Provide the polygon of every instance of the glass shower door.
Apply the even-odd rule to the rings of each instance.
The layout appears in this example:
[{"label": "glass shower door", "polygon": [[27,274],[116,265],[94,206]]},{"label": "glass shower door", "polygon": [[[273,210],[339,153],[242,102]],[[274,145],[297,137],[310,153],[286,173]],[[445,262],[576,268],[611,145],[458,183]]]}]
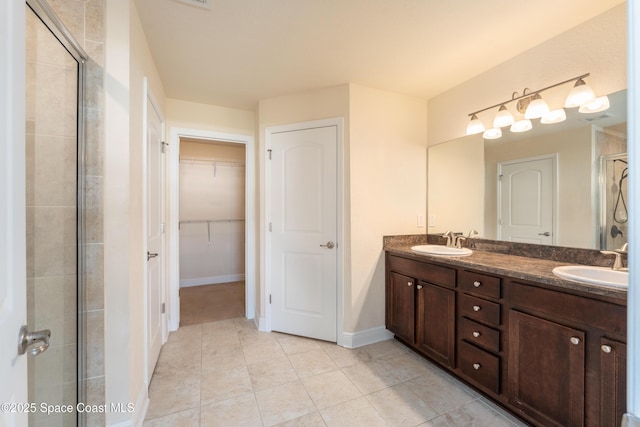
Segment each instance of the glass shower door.
[{"label": "glass shower door", "polygon": [[27,325],[29,331],[51,330],[49,347],[39,354],[31,354],[28,358],[28,384],[29,402],[35,405],[35,412],[29,414],[29,426],[77,426],[76,406],[78,401],[78,224],[78,117],[80,70],[79,64],[31,8],[26,6],[26,184],[27,268]]},{"label": "glass shower door", "polygon": [[627,190],[628,178],[628,165],[626,153],[601,156],[600,176],[601,188],[600,197],[601,249],[612,250],[618,249],[628,242],[628,194]]}]

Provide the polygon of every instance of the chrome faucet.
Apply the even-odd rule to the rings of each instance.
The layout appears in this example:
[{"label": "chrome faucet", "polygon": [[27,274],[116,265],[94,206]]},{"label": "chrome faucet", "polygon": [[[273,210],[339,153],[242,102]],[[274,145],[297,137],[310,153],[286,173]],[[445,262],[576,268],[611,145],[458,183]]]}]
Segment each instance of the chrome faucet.
[{"label": "chrome faucet", "polygon": [[479,234],[479,232],[475,229],[471,229],[468,234],[467,238],[474,238],[472,237]]},{"label": "chrome faucet", "polygon": [[452,247],[454,246],[454,242],[452,241],[456,238],[455,237],[454,233],[450,230],[449,230],[442,234],[442,237],[447,239],[446,244],[447,247]]},{"label": "chrome faucet", "polygon": [[457,248],[462,248],[462,241],[464,241],[468,239],[461,235],[456,235],[455,237],[454,235],[455,245],[453,245]]}]

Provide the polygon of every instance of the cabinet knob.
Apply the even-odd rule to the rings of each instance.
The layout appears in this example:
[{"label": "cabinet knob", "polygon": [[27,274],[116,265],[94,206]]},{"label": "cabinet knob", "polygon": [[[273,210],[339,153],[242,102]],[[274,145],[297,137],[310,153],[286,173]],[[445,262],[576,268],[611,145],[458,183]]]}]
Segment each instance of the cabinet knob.
[{"label": "cabinet knob", "polygon": [[475,331],[472,333],[473,337],[478,338],[481,334],[480,332],[476,331]]},{"label": "cabinet knob", "polygon": [[475,370],[479,370],[481,368],[481,364],[477,363],[475,363],[474,362],[473,367]]},{"label": "cabinet knob", "polygon": [[579,338],[575,337],[571,337],[570,340],[571,343],[575,345],[577,345],[582,341]]},{"label": "cabinet knob", "polygon": [[474,288],[475,286],[476,288],[481,286],[483,284],[479,281],[474,281],[473,284]]},{"label": "cabinet knob", "polygon": [[474,305],[473,308],[473,310],[477,312],[481,310],[481,306],[478,305]]},{"label": "cabinet knob", "polygon": [[612,352],[612,347],[608,345],[602,345],[601,348],[602,351],[607,354]]},{"label": "cabinet knob", "polygon": [[408,283],[407,281],[407,286],[409,286],[409,287],[413,285],[413,282],[409,281]]},{"label": "cabinet knob", "polygon": [[421,285],[417,285],[417,289],[419,290],[423,288],[423,286]]}]

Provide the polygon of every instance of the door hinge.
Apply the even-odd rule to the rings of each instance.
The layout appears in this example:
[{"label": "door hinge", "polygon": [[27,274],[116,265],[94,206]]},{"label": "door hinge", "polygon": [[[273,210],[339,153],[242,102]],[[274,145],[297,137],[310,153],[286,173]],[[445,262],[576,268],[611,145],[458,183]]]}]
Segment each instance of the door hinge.
[{"label": "door hinge", "polygon": [[272,158],[272,149],[267,149],[268,155],[268,159],[271,160]]},{"label": "door hinge", "polygon": [[499,174],[501,175],[498,175],[498,180],[501,181],[503,177],[503,174]]},{"label": "door hinge", "polygon": [[269,222],[268,228],[271,233],[272,231],[272,224],[273,223]]},{"label": "door hinge", "polygon": [[161,308],[161,313],[164,314],[165,314],[166,310],[166,303],[162,303]]},{"label": "door hinge", "polygon": [[502,225],[502,220],[500,217],[498,220],[498,224],[501,225]]},{"label": "door hinge", "polygon": [[270,293],[269,298],[269,304],[273,303],[272,302],[272,296]]},{"label": "door hinge", "polygon": [[165,223],[161,223],[161,234],[165,234]]},{"label": "door hinge", "polygon": [[165,153],[165,149],[169,144],[163,141],[161,143],[161,153]]}]

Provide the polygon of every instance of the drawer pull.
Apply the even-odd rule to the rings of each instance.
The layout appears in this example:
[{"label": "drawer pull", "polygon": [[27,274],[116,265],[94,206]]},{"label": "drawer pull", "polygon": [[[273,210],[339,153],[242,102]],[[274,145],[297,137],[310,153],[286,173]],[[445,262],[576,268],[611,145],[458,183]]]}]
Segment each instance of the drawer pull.
[{"label": "drawer pull", "polygon": [[481,364],[477,363],[475,363],[474,362],[473,367],[475,370],[479,370],[481,368]]},{"label": "drawer pull", "polygon": [[603,345],[602,344],[601,349],[603,352],[608,354],[612,352],[612,347],[608,345]]},{"label": "drawer pull", "polygon": [[479,281],[474,281],[473,284],[473,286],[477,288],[481,286],[483,284]]},{"label": "drawer pull", "polygon": [[579,338],[575,337],[571,337],[570,340],[570,341],[573,345],[577,345],[582,341]]},{"label": "drawer pull", "polygon": [[409,281],[408,283],[407,281],[407,286],[409,286],[409,287],[413,285],[413,282]]},{"label": "drawer pull", "polygon": [[421,285],[417,285],[417,289],[419,290],[423,288],[423,286]]},{"label": "drawer pull", "polygon": [[474,305],[473,308],[474,311],[477,312],[481,310],[481,306],[478,305]]},{"label": "drawer pull", "polygon": [[477,331],[475,331],[472,333],[473,337],[477,338],[480,337],[481,333]]}]

